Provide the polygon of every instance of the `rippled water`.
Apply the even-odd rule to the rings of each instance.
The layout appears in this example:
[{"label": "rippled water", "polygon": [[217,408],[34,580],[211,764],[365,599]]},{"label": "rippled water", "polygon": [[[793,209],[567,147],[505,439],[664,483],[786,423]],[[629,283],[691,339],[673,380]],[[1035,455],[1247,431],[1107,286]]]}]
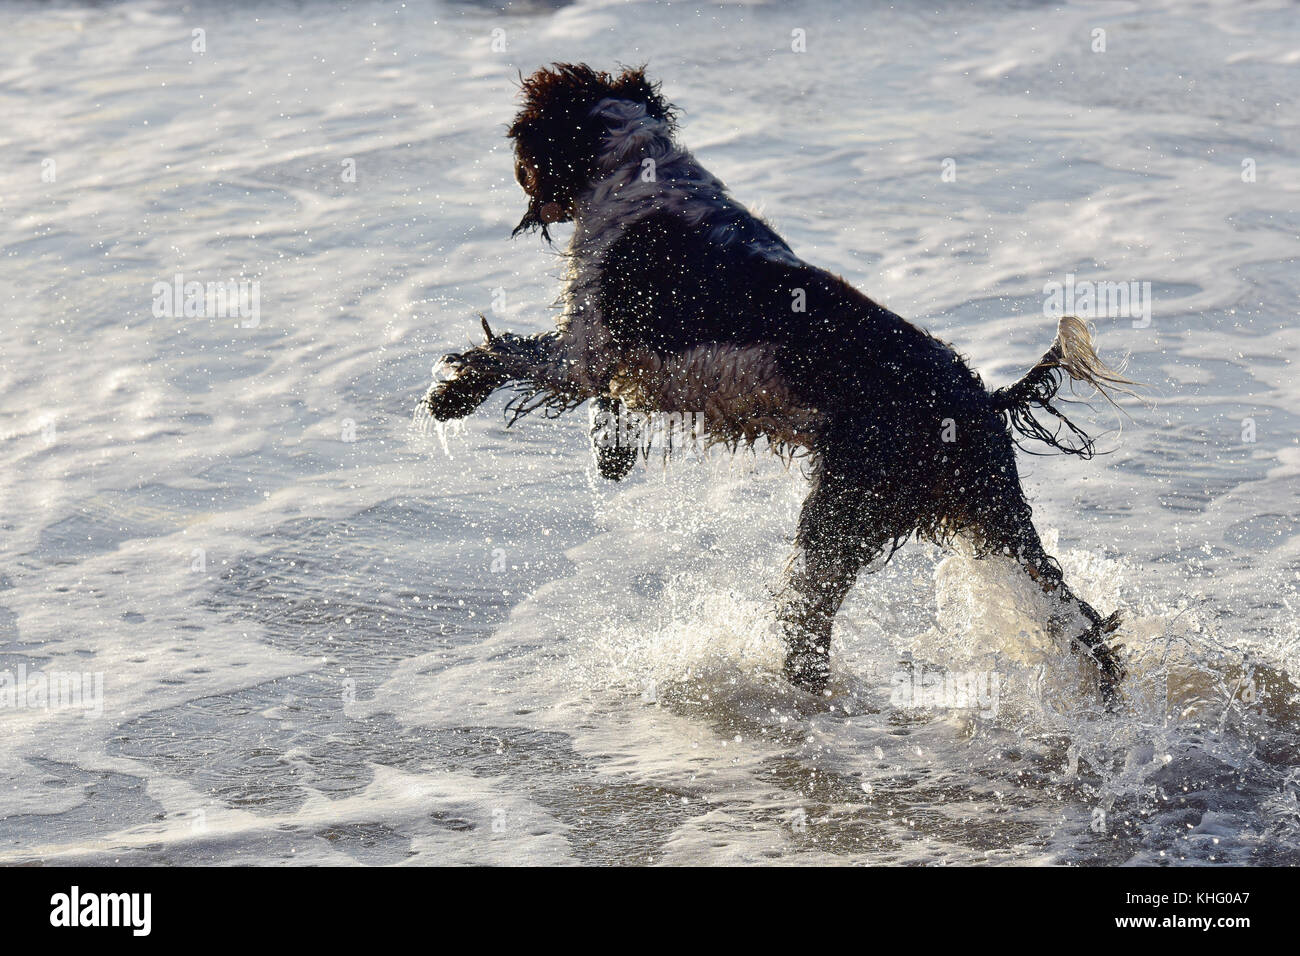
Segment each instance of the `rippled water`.
[{"label": "rippled water", "polygon": [[[1299,506],[1296,357],[1300,30],[1293,4],[870,5],[492,4],[133,3],[0,5],[0,246],[0,448],[0,673],[100,675],[103,708],[0,707],[0,862],[562,862],[1139,863],[1300,862],[1300,752],[1288,673],[1296,671]],[[1079,664],[1042,636],[1040,609],[998,565],[913,544],[854,590],[839,621],[833,698],[816,702],[783,686],[769,612],[806,482],[769,456],[653,461],[617,487],[596,479],[581,418],[503,428],[500,398],[456,434],[413,432],[409,416],[438,355],[465,342],[496,297],[497,324],[531,331],[551,322],[560,261],[540,245],[506,238],[523,210],[504,140],[517,73],[557,59],[649,64],[684,110],[683,135],[702,161],[773,222],[796,250],[953,342],[994,385],[1020,374],[1051,340],[1043,284],[1079,280],[1151,283],[1151,324],[1100,316],[1100,345],[1152,386],[1155,406],[1093,416],[1113,453],[1092,462],[1024,457],[1025,486],[1074,586],[1100,608],[1124,608],[1132,674],[1124,714],[1099,713]],[[997,713],[903,706],[890,689],[907,665],[999,677]],[[155,285],[183,281],[257,281],[258,316],[155,316]]]}]

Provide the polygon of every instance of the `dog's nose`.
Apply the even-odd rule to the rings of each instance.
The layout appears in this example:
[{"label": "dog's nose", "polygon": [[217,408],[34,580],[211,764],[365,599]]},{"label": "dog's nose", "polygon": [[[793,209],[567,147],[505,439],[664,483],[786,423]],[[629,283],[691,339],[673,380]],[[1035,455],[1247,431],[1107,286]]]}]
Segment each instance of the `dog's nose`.
[{"label": "dog's nose", "polygon": [[543,205],[539,212],[540,217],[543,223],[548,224],[559,222],[564,218],[564,214],[562,206],[556,202],[548,202]]}]

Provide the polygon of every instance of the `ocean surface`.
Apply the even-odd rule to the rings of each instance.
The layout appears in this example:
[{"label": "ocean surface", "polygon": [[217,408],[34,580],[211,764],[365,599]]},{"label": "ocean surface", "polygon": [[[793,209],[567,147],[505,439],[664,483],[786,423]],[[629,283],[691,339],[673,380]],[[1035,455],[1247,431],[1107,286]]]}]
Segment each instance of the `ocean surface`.
[{"label": "ocean surface", "polygon": [[[1300,864],[1300,716],[1288,674],[1300,674],[1300,386],[1296,374],[1300,293],[1300,9],[1293,3],[677,3],[127,2],[1,3],[0,18],[0,863],[181,864]],[[652,455],[621,485],[600,481],[591,462],[585,413],[505,427],[500,395],[459,430],[414,427],[412,412],[440,355],[479,339],[477,312],[499,327],[534,332],[553,323],[562,259],[535,238],[508,238],[524,207],[505,138],[520,74],[557,59],[647,65],[682,111],[683,141],[806,260],[839,272],[873,297],[952,342],[993,386],[1018,378],[1051,342],[1050,289],[1123,282],[1144,305],[1093,316],[1101,351],[1148,385],[1149,402],[1079,409],[1108,455],[1020,459],[1037,520],[1075,589],[1103,611],[1123,609],[1131,675],[1119,714],[1100,709],[1079,660],[1045,638],[1034,599],[1003,565],[914,543],[856,586],[838,620],[831,697],[817,701],[783,685],[771,609],[807,479],[766,453]],[[187,283],[229,287],[230,297],[186,309]],[[962,686],[998,691],[980,707],[949,692]]]}]

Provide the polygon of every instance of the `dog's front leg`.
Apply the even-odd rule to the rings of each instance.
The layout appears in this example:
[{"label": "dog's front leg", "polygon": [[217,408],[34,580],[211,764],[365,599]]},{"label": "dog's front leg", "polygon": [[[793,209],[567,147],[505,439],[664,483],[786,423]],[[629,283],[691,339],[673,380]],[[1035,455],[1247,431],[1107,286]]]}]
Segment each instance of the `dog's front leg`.
[{"label": "dog's front leg", "polygon": [[604,479],[620,482],[634,467],[638,454],[638,445],[626,438],[624,426],[628,412],[623,402],[609,395],[601,395],[594,400],[592,408],[591,437],[598,472]]},{"label": "dog's front leg", "polygon": [[453,371],[452,377],[432,385],[424,400],[427,410],[438,422],[461,418],[471,413],[497,389],[513,382],[525,386],[514,414],[519,415],[541,406],[559,408],[574,407],[596,393],[583,383],[583,377],[574,375],[561,334],[557,331],[522,336],[512,333],[493,333],[484,318],[483,327],[488,340],[467,352],[444,356],[442,364]]}]

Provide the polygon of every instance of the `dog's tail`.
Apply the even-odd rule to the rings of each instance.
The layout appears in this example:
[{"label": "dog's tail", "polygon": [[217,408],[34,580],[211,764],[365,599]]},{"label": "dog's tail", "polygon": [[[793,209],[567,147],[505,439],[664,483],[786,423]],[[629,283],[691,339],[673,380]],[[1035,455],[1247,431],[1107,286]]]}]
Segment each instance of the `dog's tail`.
[{"label": "dog's tail", "polygon": [[[993,392],[991,397],[996,410],[1005,414],[1012,429],[1024,437],[1042,442],[1061,452],[1087,459],[1095,455],[1095,446],[1092,438],[1072,422],[1053,404],[1063,380],[1059,372],[1063,372],[1072,380],[1090,385],[1117,409],[1114,394],[1125,394],[1140,398],[1134,389],[1139,383],[1123,377],[1104,363],[1096,353],[1087,324],[1074,316],[1065,316],[1060,319],[1056,337],[1051,347],[1034,367],[1019,381]],[[1060,421],[1050,429],[1035,417],[1035,411],[1041,409]]]}]

